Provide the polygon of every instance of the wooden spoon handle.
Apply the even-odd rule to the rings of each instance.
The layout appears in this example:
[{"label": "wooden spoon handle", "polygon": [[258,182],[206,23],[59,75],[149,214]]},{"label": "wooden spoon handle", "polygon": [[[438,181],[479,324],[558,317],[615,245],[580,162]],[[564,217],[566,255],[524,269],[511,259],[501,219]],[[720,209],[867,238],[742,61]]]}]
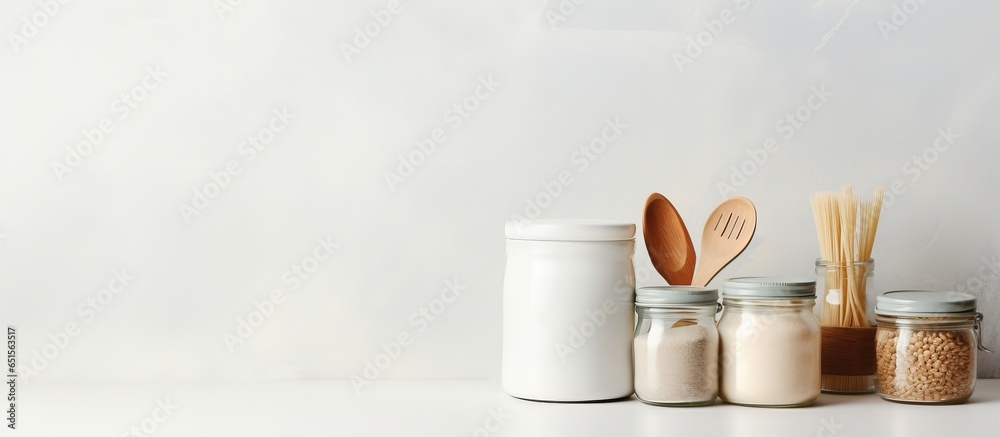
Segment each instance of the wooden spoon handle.
[{"label": "wooden spoon handle", "polygon": [[708,285],[708,283],[722,270],[716,270],[714,274],[709,273],[710,269],[707,269],[703,267],[705,263],[698,266],[691,284],[692,286],[696,286],[703,287]]}]

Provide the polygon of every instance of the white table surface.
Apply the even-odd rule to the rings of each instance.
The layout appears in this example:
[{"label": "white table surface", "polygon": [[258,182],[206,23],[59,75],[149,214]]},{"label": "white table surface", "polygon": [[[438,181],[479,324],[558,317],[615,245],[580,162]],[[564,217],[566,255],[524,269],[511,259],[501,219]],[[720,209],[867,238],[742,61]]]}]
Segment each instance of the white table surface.
[{"label": "white table surface", "polygon": [[[43,436],[121,436],[150,416],[158,399],[167,400],[178,408],[149,435],[162,436],[495,436],[710,436],[859,436],[900,437],[961,435],[996,435],[1000,418],[1000,380],[981,380],[969,404],[946,406],[915,406],[885,402],[873,395],[847,396],[823,395],[813,407],[790,409],[753,408],[719,404],[697,408],[666,408],[644,405],[634,398],[619,402],[576,404],[537,403],[508,397],[495,381],[382,381],[364,389],[360,395],[346,381],[312,381],[233,383],[71,383],[37,382],[21,386],[17,432],[4,428],[0,435]],[[491,414],[504,415],[503,424],[490,420],[491,433],[483,428]]]}]

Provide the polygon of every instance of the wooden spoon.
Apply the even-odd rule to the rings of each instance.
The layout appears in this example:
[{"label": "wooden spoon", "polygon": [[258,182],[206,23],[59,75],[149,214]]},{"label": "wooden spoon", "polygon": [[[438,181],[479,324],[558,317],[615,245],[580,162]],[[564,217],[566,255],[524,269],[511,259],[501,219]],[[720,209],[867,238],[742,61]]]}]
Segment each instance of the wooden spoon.
[{"label": "wooden spoon", "polygon": [[687,229],[681,217],[669,200],[659,193],[653,193],[648,198],[645,205],[643,217],[643,235],[650,258],[654,267],[661,276],[671,285],[690,285],[694,272],[696,256],[693,244]]},{"label": "wooden spoon", "polygon": [[744,251],[753,237],[757,219],[755,207],[751,201],[744,197],[735,197],[722,202],[709,217],[703,232],[701,248],[701,261],[695,273],[692,285],[699,286],[705,286],[725,267]]},{"label": "wooden spoon", "polygon": [[696,321],[692,319],[688,319],[684,318],[686,319],[680,319],[675,322],[672,326],[672,328],[676,328],[695,325],[697,324],[697,321]]}]

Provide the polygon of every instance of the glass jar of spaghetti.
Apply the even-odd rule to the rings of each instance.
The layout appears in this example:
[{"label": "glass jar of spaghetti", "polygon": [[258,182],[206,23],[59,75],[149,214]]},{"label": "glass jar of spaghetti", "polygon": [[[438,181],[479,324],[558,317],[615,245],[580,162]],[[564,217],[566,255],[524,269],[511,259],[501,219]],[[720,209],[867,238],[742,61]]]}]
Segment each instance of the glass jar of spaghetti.
[{"label": "glass jar of spaghetti", "polygon": [[875,311],[877,323],[876,345],[877,367],[875,376],[877,392],[883,399],[905,403],[936,404],[960,403],[970,399],[975,386],[977,369],[976,350],[988,351],[981,343],[980,326],[983,316],[976,311],[976,297],[965,293],[915,290],[888,292],[878,297]]},{"label": "glass jar of spaghetti", "polygon": [[822,340],[822,391],[830,393],[874,393],[875,354],[871,346],[875,342],[874,311],[874,283],[875,263],[873,259],[865,261],[832,261],[817,259],[816,267],[818,300],[814,311],[821,326]]}]

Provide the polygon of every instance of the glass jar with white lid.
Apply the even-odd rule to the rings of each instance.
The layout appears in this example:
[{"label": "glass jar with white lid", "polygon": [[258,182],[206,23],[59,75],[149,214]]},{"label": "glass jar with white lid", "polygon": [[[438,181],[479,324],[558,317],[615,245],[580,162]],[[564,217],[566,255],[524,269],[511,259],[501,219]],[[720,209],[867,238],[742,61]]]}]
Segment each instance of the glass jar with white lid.
[{"label": "glass jar with white lid", "polygon": [[637,289],[635,302],[637,318],[634,342],[635,384],[635,394],[643,402],[654,405],[673,406],[700,406],[713,404],[718,394],[718,332],[714,317],[721,307],[718,303],[718,290],[711,288],[684,286],[650,286]]},{"label": "glass jar with white lid", "polygon": [[816,296],[814,280],[780,277],[745,277],[729,279],[723,286],[723,312],[718,325],[720,337],[720,396],[724,402],[753,406],[790,407],[810,405],[820,395],[821,355],[820,328],[813,311]]}]

